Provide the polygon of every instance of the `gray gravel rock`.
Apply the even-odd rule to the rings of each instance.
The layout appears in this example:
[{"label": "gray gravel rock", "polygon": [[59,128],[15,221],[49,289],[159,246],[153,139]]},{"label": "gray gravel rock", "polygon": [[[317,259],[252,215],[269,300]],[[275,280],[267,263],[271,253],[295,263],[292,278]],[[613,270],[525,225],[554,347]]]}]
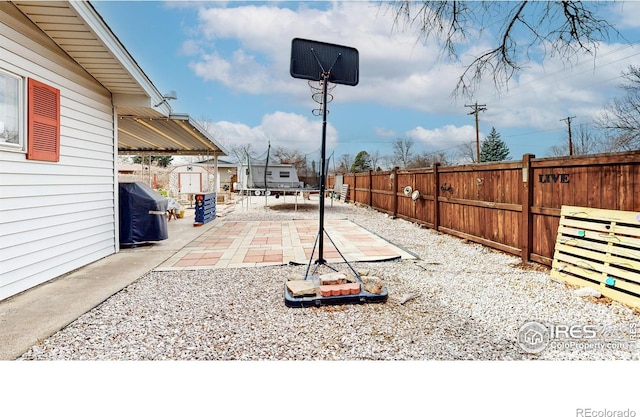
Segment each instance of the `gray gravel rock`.
[{"label": "gray gravel rock", "polygon": [[[52,336],[34,346],[19,359],[24,360],[460,360],[563,360],[640,359],[633,332],[640,324],[639,312],[611,300],[578,297],[574,289],[551,279],[546,268],[523,268],[519,258],[425,228],[372,210],[334,201],[326,209],[325,218],[346,218],[419,256],[418,260],[369,263],[359,263],[355,266],[382,280],[389,293],[387,303],[345,305],[289,309],[284,304],[284,283],[287,277],[304,275],[306,266],[288,266],[167,272],[150,272]],[[563,340],[560,347],[550,344],[537,353],[526,353],[519,335],[524,323],[537,322],[551,329],[590,326],[598,329],[597,338]],[[297,211],[239,204],[215,220],[270,220],[318,217],[317,209],[300,206]],[[607,346],[597,346],[602,341],[610,342]]]}]

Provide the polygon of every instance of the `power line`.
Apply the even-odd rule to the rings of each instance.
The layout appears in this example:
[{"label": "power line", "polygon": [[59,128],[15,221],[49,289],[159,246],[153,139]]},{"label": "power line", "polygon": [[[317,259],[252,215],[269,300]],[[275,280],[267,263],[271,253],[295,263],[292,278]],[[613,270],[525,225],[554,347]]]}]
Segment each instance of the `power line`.
[{"label": "power line", "polygon": [[[495,93],[494,98],[503,99],[512,95],[520,89],[525,87],[530,84],[552,77],[557,78],[558,75],[563,74],[562,80],[570,79],[588,72],[594,71],[600,68],[629,59],[640,54],[640,52],[636,52],[607,62],[601,62],[603,58],[616,54],[627,48],[632,48],[640,44],[640,40],[635,40],[612,50],[599,55],[598,58],[599,63],[594,63],[590,69],[572,72],[566,76],[567,72],[564,68],[527,81],[522,83],[518,83],[514,88],[508,89],[507,93],[503,94],[499,92]],[[587,61],[581,61],[573,67],[577,69],[587,64]],[[605,81],[611,81],[620,77],[616,77]],[[599,84],[603,84],[602,80]]]}]

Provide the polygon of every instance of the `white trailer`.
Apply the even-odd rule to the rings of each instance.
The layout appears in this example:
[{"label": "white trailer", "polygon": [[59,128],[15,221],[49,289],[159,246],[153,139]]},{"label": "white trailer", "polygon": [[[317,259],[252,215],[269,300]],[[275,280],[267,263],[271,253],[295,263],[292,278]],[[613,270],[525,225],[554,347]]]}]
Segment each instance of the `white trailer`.
[{"label": "white trailer", "polygon": [[305,188],[304,183],[300,181],[295,166],[290,164],[279,164],[267,163],[263,160],[261,161],[253,161],[249,164],[243,164],[238,166],[238,180],[236,184],[235,190],[245,193],[251,193],[255,195],[269,194],[276,195],[283,194],[287,192],[301,191]]}]

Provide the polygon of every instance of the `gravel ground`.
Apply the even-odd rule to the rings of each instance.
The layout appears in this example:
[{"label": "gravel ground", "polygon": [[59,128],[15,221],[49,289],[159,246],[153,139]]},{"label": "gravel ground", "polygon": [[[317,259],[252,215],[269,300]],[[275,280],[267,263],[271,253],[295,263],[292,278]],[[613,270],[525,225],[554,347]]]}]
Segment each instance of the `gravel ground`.
[{"label": "gravel ground", "polygon": [[[547,268],[534,265],[522,265],[519,258],[450,236],[368,209],[338,202],[328,203],[324,218],[346,218],[419,256],[419,260],[353,264],[356,269],[382,278],[390,296],[386,303],[297,308],[284,306],[283,288],[286,277],[303,274],[307,266],[289,266],[177,272],[150,272],[52,336],[34,346],[19,359],[24,360],[537,360],[639,360],[640,354],[633,333],[640,325],[640,312],[608,299],[577,296],[576,289],[551,279]],[[527,353],[517,338],[521,327],[531,320],[556,327],[575,326],[574,338],[562,339],[562,334],[540,353]],[[259,205],[249,208],[238,205],[215,221],[318,218],[317,207],[288,210],[276,203],[268,208]],[[597,337],[591,338],[588,330],[597,329]],[[347,266],[338,264],[339,269],[347,271]]]}]

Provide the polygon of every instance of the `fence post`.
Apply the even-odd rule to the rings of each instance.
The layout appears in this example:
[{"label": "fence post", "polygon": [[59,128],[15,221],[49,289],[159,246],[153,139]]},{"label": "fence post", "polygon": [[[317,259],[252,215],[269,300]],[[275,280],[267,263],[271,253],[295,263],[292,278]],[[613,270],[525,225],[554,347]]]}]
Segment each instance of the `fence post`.
[{"label": "fence post", "polygon": [[531,159],[535,158],[535,155],[531,154],[524,154],[522,161],[522,206],[520,226],[520,235],[521,257],[523,262],[529,262],[533,244],[533,222],[531,210],[533,202],[533,177],[531,167]]},{"label": "fence post", "polygon": [[392,213],[393,218],[397,218],[398,206],[398,198],[397,194],[398,186],[398,172],[399,166],[398,168],[397,166],[393,168],[392,177],[393,177],[392,182],[393,207],[393,215]]},{"label": "fence post", "polygon": [[358,203],[357,198],[357,178],[355,173],[350,174],[353,176],[353,181],[352,200],[355,205],[356,204]]},{"label": "fence post", "polygon": [[368,198],[368,205],[371,209],[373,207],[372,196],[373,192],[372,179],[372,171],[370,168],[368,172],[369,174],[369,179]]},{"label": "fence post", "polygon": [[433,220],[433,229],[437,231],[440,223],[439,218],[439,200],[438,202],[440,192],[439,185],[439,169],[440,163],[434,163],[432,168],[433,172],[434,199]]}]

